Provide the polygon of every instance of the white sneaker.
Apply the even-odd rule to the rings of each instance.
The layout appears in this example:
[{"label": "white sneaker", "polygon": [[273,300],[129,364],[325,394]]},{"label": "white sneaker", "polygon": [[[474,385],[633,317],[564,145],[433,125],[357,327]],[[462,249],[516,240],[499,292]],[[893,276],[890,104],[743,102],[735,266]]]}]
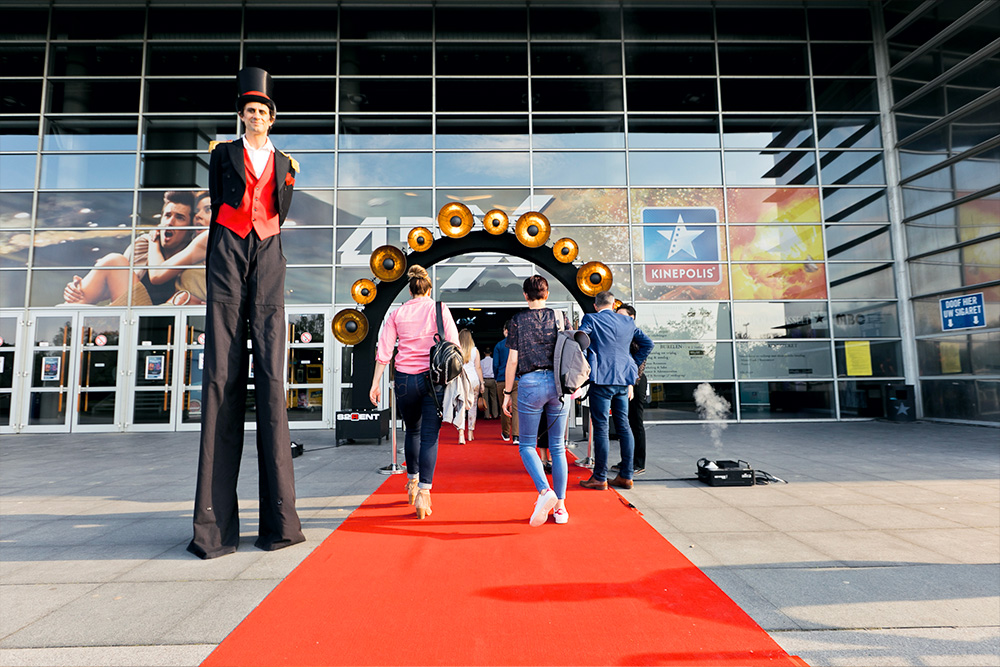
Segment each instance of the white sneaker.
[{"label": "white sneaker", "polygon": [[547,520],[548,515],[558,501],[557,497],[553,490],[551,488],[543,494],[539,495],[536,501],[534,509],[529,521],[529,526],[536,527],[543,525]]},{"label": "white sneaker", "polygon": [[558,508],[553,513],[554,520],[556,524],[567,524],[569,517],[569,515],[565,508]]}]

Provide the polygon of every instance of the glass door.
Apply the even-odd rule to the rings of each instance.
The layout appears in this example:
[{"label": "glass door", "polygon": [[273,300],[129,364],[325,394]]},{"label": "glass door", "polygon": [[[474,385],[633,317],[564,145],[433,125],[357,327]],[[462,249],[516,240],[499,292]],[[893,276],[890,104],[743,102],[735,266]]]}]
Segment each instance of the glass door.
[{"label": "glass door", "polygon": [[179,414],[175,417],[178,431],[200,430],[202,410],[202,375],[204,366],[205,323],[207,317],[203,314],[182,314],[183,324],[179,355],[182,363],[182,368],[179,378],[182,384],[179,390],[182,397],[177,406]]},{"label": "glass door", "polygon": [[16,398],[25,394],[20,386],[24,376],[19,367],[20,357],[17,343],[20,337],[22,322],[18,316],[10,315],[0,317],[0,433],[7,433],[14,432],[18,424],[17,415],[18,408]]},{"label": "glass door", "polygon": [[164,312],[159,310],[154,314],[139,314],[135,317],[131,335],[132,365],[129,371],[130,379],[129,383],[131,404],[127,409],[128,430],[136,431],[173,431],[176,426],[175,402],[177,398],[175,379],[182,366],[178,351],[178,342],[181,338],[180,317],[178,312]]},{"label": "glass door", "polygon": [[115,431],[124,429],[124,406],[120,397],[125,396],[125,365],[122,358],[122,335],[124,319],[120,313],[94,313],[86,310],[80,314],[80,325],[75,341],[74,356],[80,360],[76,386],[75,408],[73,419],[73,431]]},{"label": "glass door", "polygon": [[327,378],[332,376],[331,369],[327,368],[326,340],[329,312],[288,313],[288,343],[287,408],[290,429],[329,427],[332,422],[332,413],[327,401],[324,400]]},{"label": "glass door", "polygon": [[62,311],[54,315],[30,314],[28,323],[30,364],[28,375],[27,400],[22,403],[20,430],[24,432],[68,432],[70,428],[70,416],[73,397],[73,380],[76,362],[73,338],[78,323],[78,312]]}]

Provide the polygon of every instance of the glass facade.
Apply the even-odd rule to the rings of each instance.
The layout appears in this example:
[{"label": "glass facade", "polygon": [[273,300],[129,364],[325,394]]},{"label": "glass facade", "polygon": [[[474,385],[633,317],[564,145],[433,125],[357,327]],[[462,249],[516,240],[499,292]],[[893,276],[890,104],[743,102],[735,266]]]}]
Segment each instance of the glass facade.
[{"label": "glass facade", "polygon": [[[997,149],[986,128],[998,102],[972,103],[969,92],[999,69],[968,67],[938,94],[916,96],[910,116],[897,109],[898,147],[883,122],[892,95],[917,95],[912,83],[941,76],[905,53],[905,29],[886,42],[868,3],[675,3],[547,5],[543,2],[455,5],[414,2],[388,11],[377,3],[205,2],[181,7],[155,1],[115,6],[29,2],[5,10],[0,32],[0,361],[0,429],[15,430],[196,428],[200,415],[200,349],[203,331],[205,200],[210,142],[240,136],[234,112],[235,71],[252,64],[273,74],[278,111],[273,142],[301,163],[295,198],[282,233],[289,318],[288,406],[293,427],[329,428],[335,410],[350,408],[351,354],[327,332],[334,313],[354,306],[349,287],[369,274],[369,253],[389,243],[409,252],[405,237],[415,225],[436,229],[436,213],[447,202],[462,201],[480,218],[487,210],[541,211],[552,221],[552,240],[568,235],[580,245],[578,263],[599,260],[612,268],[616,296],[635,305],[639,323],[657,343],[648,365],[650,422],[698,419],[692,389],[706,381],[731,403],[733,420],[881,417],[883,388],[914,381],[907,350],[926,368],[942,342],[961,346],[962,374],[983,394],[997,386]],[[437,296],[455,308],[521,308],[520,282],[538,268],[524,260],[495,253],[467,253],[430,266]],[[986,291],[992,314],[987,331],[945,340],[921,325],[938,294]],[[914,282],[915,346],[899,279]],[[555,283],[551,301],[580,313]],[[906,236],[895,213],[897,198],[905,205]],[[884,58],[894,59],[891,92],[886,83]]]}]

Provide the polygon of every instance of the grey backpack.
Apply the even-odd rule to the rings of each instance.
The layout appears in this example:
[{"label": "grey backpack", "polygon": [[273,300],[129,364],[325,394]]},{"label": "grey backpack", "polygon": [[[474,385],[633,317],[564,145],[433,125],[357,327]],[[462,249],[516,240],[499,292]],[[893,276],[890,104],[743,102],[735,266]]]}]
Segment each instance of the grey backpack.
[{"label": "grey backpack", "polygon": [[558,331],[554,350],[553,369],[558,392],[560,396],[572,393],[589,383],[591,367],[585,356],[585,350],[590,346],[590,338],[585,332],[574,330]]}]

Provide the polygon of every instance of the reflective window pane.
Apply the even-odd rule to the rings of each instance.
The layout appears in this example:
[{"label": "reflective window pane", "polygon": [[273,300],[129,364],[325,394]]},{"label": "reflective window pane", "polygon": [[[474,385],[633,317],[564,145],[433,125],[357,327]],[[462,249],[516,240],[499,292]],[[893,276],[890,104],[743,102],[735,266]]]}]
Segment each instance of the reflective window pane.
[{"label": "reflective window pane", "polygon": [[712,40],[713,30],[712,8],[690,8],[627,6],[623,8],[625,39],[674,41],[679,40]]},{"label": "reflective window pane", "polygon": [[86,9],[76,9],[64,6],[53,9],[52,20],[51,39],[56,40],[76,39],[91,40],[104,40],[143,39],[146,13],[144,8]]},{"label": "reflective window pane", "polygon": [[896,337],[900,335],[899,329],[897,303],[893,301],[888,302],[868,301],[853,301],[849,302],[832,302],[832,307],[834,327],[834,336],[838,338],[867,338]]},{"label": "reflective window pane", "polygon": [[812,262],[821,261],[824,256],[822,231],[820,225],[801,226],[797,225],[741,225],[729,227],[729,238],[730,256],[735,261],[778,261],[801,260]]},{"label": "reflective window pane", "polygon": [[974,380],[949,379],[942,380],[922,380],[924,412],[925,416],[931,418],[957,419],[996,422],[1000,421],[1000,382],[986,379]]},{"label": "reflective window pane", "polygon": [[230,75],[235,70],[239,70],[239,45],[227,45],[205,44],[187,42],[174,44],[164,43],[153,43],[148,46],[146,64],[148,74],[154,76],[186,75],[190,76],[219,75]]},{"label": "reflective window pane", "polygon": [[437,40],[472,39],[485,41],[504,40],[525,40],[527,36],[527,12],[524,6],[498,7],[494,6],[454,7],[446,5],[438,5],[435,17],[435,31]]},{"label": "reflective window pane", "polygon": [[348,6],[341,9],[341,17],[340,38],[346,40],[364,39],[369,40],[430,40],[432,36],[432,11],[430,7],[412,8],[398,7],[388,12],[381,8],[352,7]]},{"label": "reflective window pane", "polygon": [[621,48],[620,43],[590,43],[530,44],[531,75],[568,75],[572,76],[593,75],[622,75]]},{"label": "reflective window pane", "polygon": [[490,153],[438,153],[436,157],[436,176],[438,185],[445,187],[527,186],[530,181],[528,152],[518,153],[488,152]]},{"label": "reflective window pane", "polygon": [[0,114],[13,114],[38,113],[41,109],[41,103],[42,85],[41,81],[21,80],[4,81],[4,94],[0,102]]},{"label": "reflective window pane", "polygon": [[[301,37],[296,37],[292,43],[285,42],[271,43],[244,43],[244,66],[254,66],[281,74],[293,74],[299,76],[310,75],[329,78],[337,73],[337,54],[335,44],[309,44],[299,41]],[[290,83],[289,79],[284,79],[281,84],[276,85],[276,94],[282,101],[279,107],[282,111],[287,111],[287,103],[292,102],[299,104],[306,102],[288,99],[286,83]],[[275,66],[276,62],[281,64],[280,70]]]},{"label": "reflective window pane", "polygon": [[0,228],[5,229],[30,228],[32,224],[32,192],[24,193],[5,193],[0,200]]},{"label": "reflective window pane", "polygon": [[865,8],[837,7],[833,8],[809,7],[807,12],[810,40],[872,40],[871,15],[869,9]]},{"label": "reflective window pane", "polygon": [[287,223],[282,229],[282,250],[289,266],[296,265],[333,265],[333,230],[329,228],[305,227],[287,227]]},{"label": "reflective window pane", "polygon": [[863,44],[812,44],[811,49],[813,74],[818,75],[843,76],[875,76],[874,52],[871,43]]},{"label": "reflective window pane", "polygon": [[297,268],[292,267],[286,270],[285,283],[285,301],[287,305],[327,303],[332,303],[332,269],[319,267]]},{"label": "reflective window pane", "polygon": [[734,299],[752,300],[821,299],[827,297],[826,282],[826,271],[824,265],[812,263],[762,263],[758,264],[732,264],[732,287]]},{"label": "reflective window pane", "polygon": [[[143,135],[143,150],[187,150],[207,152],[211,141],[225,141],[237,138],[241,134],[232,113],[225,116],[172,118],[160,117],[147,117],[145,131]],[[285,126],[289,119],[283,119],[280,128],[274,127],[274,141],[282,148],[286,148]]]},{"label": "reflective window pane", "polygon": [[713,116],[650,116],[644,117],[630,114],[628,118],[629,145],[633,148],[719,148],[718,127],[718,119]]},{"label": "reflective window pane", "polygon": [[45,46],[25,46],[8,44],[0,47],[0,64],[6,76],[40,76],[44,75],[45,51]]},{"label": "reflective window pane", "polygon": [[72,227],[87,228],[132,228],[132,208],[133,194],[129,192],[41,192],[38,196],[37,227],[42,228]]},{"label": "reflective window pane", "polygon": [[640,304],[636,306],[636,323],[643,331],[654,340],[699,340],[724,339],[733,337],[730,316],[730,307],[728,303],[703,302],[698,304],[670,303]]},{"label": "reflective window pane", "polygon": [[818,190],[813,188],[728,188],[728,219],[730,223],[815,223],[821,220]]},{"label": "reflective window pane", "polygon": [[819,135],[819,144],[821,148],[880,148],[882,144],[878,116],[817,116],[817,124]]},{"label": "reflective window pane", "polygon": [[116,44],[112,43],[96,44],[56,44],[52,45],[50,53],[50,75],[57,76],[89,77],[94,76],[137,76],[141,74],[142,62],[142,44]]},{"label": "reflective window pane", "polygon": [[704,112],[717,110],[716,82],[712,79],[627,79],[626,82],[630,111],[653,111]]},{"label": "reflective window pane", "polygon": [[146,110],[150,112],[219,112],[234,109],[234,101],[232,97],[231,82],[228,77],[225,82],[210,80],[155,80],[147,82]]},{"label": "reflective window pane", "polygon": [[37,117],[26,119],[12,119],[0,121],[0,152],[17,151],[36,151],[38,147],[38,134],[39,126]]},{"label": "reflective window pane", "polygon": [[679,45],[671,44],[625,43],[625,74],[630,75],[658,76],[663,75],[706,75],[711,76],[716,73],[715,55],[714,48],[710,45],[688,44]]},{"label": "reflective window pane", "polygon": [[[617,225],[624,225],[628,222],[626,190],[617,188],[597,188],[551,189],[537,188],[533,199],[522,201],[521,206],[544,212],[552,224],[568,224],[591,225],[601,228]],[[610,261],[628,261],[628,235],[616,236],[606,233],[602,233],[600,242],[595,239],[595,245],[599,243],[614,248],[617,258]],[[584,233],[582,227],[572,234]],[[553,233],[553,239],[559,238]]]},{"label": "reflective window pane", "polygon": [[86,150],[117,151],[134,151],[137,145],[138,123],[136,118],[125,118],[105,120],[89,119],[60,118],[48,120],[46,127],[46,133],[43,139],[43,150],[52,151],[82,151]]},{"label": "reflective window pane", "polygon": [[532,81],[532,98],[534,111],[623,111],[624,105],[622,82],[618,79],[571,79],[565,80],[551,79],[539,80]]},{"label": "reflective window pane", "polygon": [[[340,103],[342,112],[386,112],[431,111],[431,80],[401,80],[378,79],[374,80],[354,79],[342,79],[340,83]],[[333,81],[328,83],[332,91]],[[332,107],[324,110],[333,111]]]},{"label": "reflective window pane", "polygon": [[528,149],[529,143],[528,116],[492,116],[438,116],[436,141],[438,149],[478,149],[485,148],[498,149]]},{"label": "reflective window pane", "polygon": [[0,292],[0,307],[5,308],[20,308],[25,306],[25,290],[27,282],[27,270],[5,270],[0,272],[0,282],[5,286]]},{"label": "reflective window pane", "polygon": [[339,156],[337,184],[341,187],[363,186],[416,187],[431,185],[433,170],[432,157],[430,153],[341,153]]},{"label": "reflective window pane", "polygon": [[35,184],[35,172],[37,161],[36,155],[0,155],[0,190],[29,189],[33,188]]},{"label": "reflective window pane", "polygon": [[815,338],[830,338],[830,324],[825,302],[770,302],[766,303],[733,303],[733,318],[736,331],[735,338],[740,339]]},{"label": "reflective window pane", "polygon": [[732,8],[725,7],[717,9],[716,16],[719,38],[723,40],[735,39],[750,40],[780,40],[805,39],[806,34],[804,11],[798,7],[774,9],[758,8]]},{"label": "reflective window pane", "polygon": [[717,152],[702,152],[684,151],[682,152],[630,152],[628,157],[629,161],[629,173],[631,184],[635,186],[717,186],[722,184],[721,165],[721,155]]},{"label": "reflective window pane", "polygon": [[28,261],[28,254],[30,246],[30,233],[23,231],[0,231],[0,247],[4,248],[0,256],[0,268],[16,268],[27,267]]},{"label": "reflective window pane", "polygon": [[820,160],[823,182],[829,184],[860,185],[877,185],[882,184],[886,181],[881,152],[852,151],[848,152],[821,152]]},{"label": "reflective window pane", "polygon": [[321,191],[312,191],[301,189],[297,187],[285,223],[285,227],[290,228],[297,226],[325,226],[334,224],[333,190]]},{"label": "reflective window pane", "polygon": [[530,39],[535,40],[568,40],[621,39],[621,21],[618,7],[573,7],[573,20],[567,20],[566,9],[559,7],[550,7],[530,6],[529,11]]},{"label": "reflective window pane", "polygon": [[645,374],[648,382],[670,382],[680,380],[697,381],[704,380],[733,379],[733,348],[731,343],[683,342],[657,342],[645,361]]},{"label": "reflective window pane", "polygon": [[[528,76],[528,56],[526,44],[497,43],[488,39],[477,43],[438,43],[436,49],[436,73],[440,76]],[[476,88],[480,89],[491,84],[481,80]]]},{"label": "reflective window pane", "polygon": [[828,258],[838,260],[891,260],[893,256],[891,243],[890,230],[889,226],[851,225],[836,225],[826,225],[826,237],[828,245]]},{"label": "reflective window pane", "polygon": [[878,99],[874,80],[830,79],[814,79],[814,86],[817,111],[878,111]]},{"label": "reflective window pane", "polygon": [[823,203],[826,222],[853,222],[888,221],[888,206],[884,189],[860,188],[823,188]]},{"label": "reflective window pane", "polygon": [[725,156],[726,183],[733,185],[811,185],[816,183],[815,154],[811,151],[798,151],[794,152],[776,151],[744,152],[726,151]]},{"label": "reflective window pane", "polygon": [[828,263],[827,268],[829,276],[831,298],[884,299],[891,299],[896,297],[895,288],[895,281],[891,265],[887,264],[867,263]]},{"label": "reflective window pane", "polygon": [[422,43],[345,43],[340,46],[340,74],[345,75],[375,76],[388,75],[430,75],[432,71],[432,52],[430,44]]},{"label": "reflective window pane", "polygon": [[134,113],[138,111],[139,101],[139,81],[120,81],[76,80],[74,81],[53,81],[49,85],[48,111],[55,113]]},{"label": "reflective window pane", "polygon": [[785,381],[787,382],[740,382],[740,415],[743,420],[766,419],[828,419],[834,417],[833,382]]},{"label": "reflective window pane", "polygon": [[536,184],[540,186],[622,186],[626,185],[625,170],[625,152],[570,152],[566,153],[544,152],[535,152],[532,156],[533,177]]},{"label": "reflective window pane", "polygon": [[[340,116],[339,140],[341,149],[430,149],[433,143],[430,117],[424,116]],[[300,134],[299,144],[304,148],[310,147],[309,137]]]},{"label": "reflective window pane", "polygon": [[[476,95],[470,95],[470,91],[481,89],[484,84],[482,80],[470,79],[439,79],[436,83],[437,88],[436,99],[437,110],[447,112],[453,111],[466,112],[474,111],[479,112],[483,110],[482,98]],[[528,79],[498,79],[489,81],[489,107],[491,112],[526,112],[528,108]]]},{"label": "reflective window pane", "polygon": [[829,341],[801,342],[738,341],[736,347],[738,378],[744,379],[799,377],[832,377],[832,368]]},{"label": "reflective window pane", "polygon": [[47,189],[90,189],[113,188],[132,188],[135,182],[135,174],[136,160],[134,155],[61,155],[55,154],[42,156],[41,187]]},{"label": "reflective window pane", "polygon": [[[141,158],[140,181],[142,187],[153,188],[180,188],[207,189],[209,182],[208,168],[210,157],[207,153],[201,153],[194,155],[167,155],[145,154]],[[135,158],[130,158],[133,163]]]},{"label": "reflective window pane", "polygon": [[246,40],[262,39],[281,40],[286,42],[304,40],[335,40],[337,36],[337,8],[304,7],[300,8],[284,6],[276,7],[261,7],[252,5],[245,8],[244,16]]},{"label": "reflective window pane", "polygon": [[[132,243],[131,229],[110,231],[91,231],[87,230],[65,231],[49,231],[37,233],[35,237],[35,245],[32,263],[38,267],[60,267],[67,266],[92,267],[100,260],[110,261],[109,255],[116,255],[122,266],[128,266],[128,258],[120,254]],[[7,250],[17,250],[15,245]]]},{"label": "reflective window pane", "polygon": [[773,79],[756,78],[752,79],[721,79],[721,89],[722,107],[724,111],[809,111],[812,107],[809,91],[809,82],[805,79]]},{"label": "reflective window pane", "polygon": [[48,8],[20,9],[16,8],[5,8],[5,19],[0,26],[0,40],[45,40],[48,32],[49,14]]},{"label": "reflective window pane", "polygon": [[757,44],[719,44],[719,59],[720,75],[808,75],[808,68],[805,44],[776,44],[764,46]]},{"label": "reflective window pane", "polygon": [[810,116],[723,116],[724,143],[727,148],[810,148],[814,146],[812,120]]},{"label": "reflective window pane", "polygon": [[635,299],[646,301],[712,301],[729,299],[730,294],[726,264],[700,263],[683,265],[645,264],[636,264],[633,270],[634,274],[633,281],[635,292]]}]

